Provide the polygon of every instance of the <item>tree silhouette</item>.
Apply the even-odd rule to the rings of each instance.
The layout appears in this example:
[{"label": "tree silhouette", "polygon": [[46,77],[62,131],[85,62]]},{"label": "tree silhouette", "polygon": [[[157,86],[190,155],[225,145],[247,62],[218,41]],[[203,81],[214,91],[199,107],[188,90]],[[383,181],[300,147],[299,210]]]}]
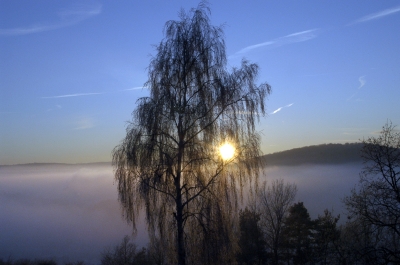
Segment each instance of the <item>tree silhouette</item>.
[{"label": "tree silhouette", "polygon": [[261,223],[266,239],[267,245],[272,252],[272,264],[279,264],[280,253],[283,239],[282,234],[285,219],[289,213],[290,205],[292,204],[297,192],[297,186],[294,184],[285,183],[281,178],[273,181],[268,187],[265,181],[258,192],[259,207],[261,215]]},{"label": "tree silhouette", "polygon": [[311,231],[313,227],[313,223],[310,218],[307,208],[304,206],[303,202],[298,202],[291,206],[289,210],[289,214],[285,220],[285,224],[284,228],[282,232],[284,239],[284,244],[286,248],[287,252],[286,258],[291,258],[293,264],[308,264],[311,260],[312,255],[311,242]]},{"label": "tree silhouette", "polygon": [[137,247],[131,240],[130,236],[125,236],[120,244],[116,246],[112,249],[106,249],[101,255],[101,265],[141,265],[152,264],[148,256],[147,249],[143,248],[139,251],[137,251]]},{"label": "tree silhouette", "polygon": [[400,262],[400,134],[392,123],[388,122],[384,126],[379,136],[370,138],[363,140],[362,157],[364,161],[364,168],[360,175],[359,189],[353,189],[350,196],[345,198],[345,203],[351,218],[357,222],[365,224],[372,227],[372,230],[378,231],[381,239],[379,244],[376,246],[378,251],[384,254],[380,255],[388,262],[396,263]]},{"label": "tree silhouette", "polygon": [[262,230],[260,224],[260,218],[261,214],[253,210],[249,210],[247,207],[239,212],[239,225],[240,229],[239,242],[238,242],[240,250],[237,259],[240,264],[265,264],[267,257],[266,244]]},{"label": "tree silhouette", "polygon": [[340,231],[337,226],[337,224],[340,218],[340,215],[336,216],[333,216],[332,212],[326,209],[323,215],[318,215],[318,217],[315,221],[315,226],[313,236],[315,248],[314,253],[315,258],[319,265],[340,263],[340,256],[338,252],[338,247],[340,239]]},{"label": "tree silhouette", "polygon": [[[255,85],[258,72],[258,66],[243,60],[240,68],[233,68],[231,72],[227,72],[225,48],[222,29],[211,25],[208,14],[211,12],[203,1],[199,6],[188,13],[181,11],[179,21],[168,21],[165,26],[165,37],[156,48],[158,54],[152,58],[148,70],[148,80],[145,85],[150,91],[150,96],[139,99],[124,140],[113,151],[113,162],[120,200],[126,219],[136,227],[137,216],[143,206],[150,235],[167,240],[176,253],[176,259],[171,263],[186,264],[187,243],[192,237],[205,235],[210,227],[215,228],[215,222],[219,222],[221,227],[229,224],[219,213],[218,209],[225,211],[237,207],[238,191],[245,181],[257,179],[259,172],[260,139],[255,130],[255,123],[265,112],[264,100],[271,90],[268,84]],[[218,146],[224,142],[229,142],[235,146],[235,156],[225,162],[218,154]],[[187,228],[195,224],[202,226],[204,232],[193,235]]]}]

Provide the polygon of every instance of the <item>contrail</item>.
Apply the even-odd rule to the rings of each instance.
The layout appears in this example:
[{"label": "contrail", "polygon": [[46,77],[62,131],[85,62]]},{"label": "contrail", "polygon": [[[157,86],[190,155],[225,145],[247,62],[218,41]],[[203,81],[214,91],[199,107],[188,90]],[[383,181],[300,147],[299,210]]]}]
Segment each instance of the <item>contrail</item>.
[{"label": "contrail", "polygon": [[85,96],[96,95],[105,94],[103,93],[79,93],[75,94],[61,95],[57,96],[43,97],[40,98],[45,99],[59,98],[74,97]]},{"label": "contrail", "polygon": [[352,24],[366,22],[372,20],[381,18],[398,12],[400,11],[400,6],[399,6],[384,10],[380,12],[368,15],[361,18],[350,24]]},{"label": "contrail", "polygon": [[261,47],[273,45],[276,46],[281,46],[287,44],[306,41],[315,38],[317,35],[314,33],[318,30],[316,29],[309,29],[311,30],[307,30],[290,34],[273,40],[249,46],[235,53],[236,54],[242,54]]},{"label": "contrail", "polygon": [[272,112],[271,114],[275,114],[280,111],[284,108],[290,107],[295,103],[290,103],[292,104],[289,104],[285,106],[279,108]]}]

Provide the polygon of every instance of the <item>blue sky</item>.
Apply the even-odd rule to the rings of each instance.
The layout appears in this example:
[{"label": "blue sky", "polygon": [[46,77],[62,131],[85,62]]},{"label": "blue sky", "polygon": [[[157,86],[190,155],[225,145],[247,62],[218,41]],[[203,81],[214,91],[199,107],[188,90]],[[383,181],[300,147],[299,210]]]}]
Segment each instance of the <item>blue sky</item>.
[{"label": "blue sky", "polygon": [[[199,1],[0,1],[0,164],[43,162],[81,163],[111,160],[111,151],[124,138],[126,123],[130,120],[137,98],[147,95],[147,91],[141,88],[147,79],[146,69],[152,55],[156,55],[154,46],[162,40],[164,23],[169,20],[177,20],[181,8],[187,10],[198,5]],[[262,149],[265,154],[314,144],[354,142],[377,133],[388,119],[400,126],[400,88],[400,1],[210,1],[212,24],[224,26],[229,67],[237,66],[243,57],[260,65],[259,83],[267,81],[274,89],[267,102],[268,116],[261,118],[258,128],[262,136]]]}]

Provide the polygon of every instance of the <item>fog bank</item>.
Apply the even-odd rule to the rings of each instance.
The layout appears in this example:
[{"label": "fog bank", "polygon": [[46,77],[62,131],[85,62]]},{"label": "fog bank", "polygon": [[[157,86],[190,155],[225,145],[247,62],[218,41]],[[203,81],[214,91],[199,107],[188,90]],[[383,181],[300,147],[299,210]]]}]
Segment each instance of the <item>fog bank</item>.
[{"label": "fog bank", "polygon": [[274,179],[282,178],[287,182],[296,184],[298,189],[297,195],[295,201],[303,201],[304,205],[309,211],[311,218],[317,218],[318,214],[322,215],[325,209],[333,210],[335,215],[341,214],[341,221],[344,221],[345,209],[341,199],[350,194],[350,190],[358,183],[359,177],[359,173],[363,167],[360,162],[335,165],[317,165],[313,164],[294,166],[282,166],[266,167],[264,179],[267,183]]},{"label": "fog bank", "polygon": [[[131,233],[131,227],[122,219],[116,187],[113,183],[112,167],[108,165],[92,165],[34,165],[8,166],[0,167],[0,258],[6,259],[35,258],[53,258],[62,263],[72,261],[83,260],[90,263],[99,261],[101,251],[106,247],[118,244],[124,236]],[[144,238],[143,231],[136,237],[139,245]]]},{"label": "fog bank", "polygon": [[[4,260],[26,258],[32,259],[39,258],[52,258],[62,264],[67,262],[82,261],[99,264],[101,252],[107,247],[119,244],[124,236],[131,234],[132,229],[122,218],[118,201],[117,188],[114,182],[111,164],[59,165],[51,165],[42,165],[0,166],[0,257]],[[349,194],[350,190],[358,181],[358,174],[362,168],[360,163],[330,165],[273,166],[265,168],[265,175],[261,180],[271,181],[282,177],[285,181],[297,184],[298,190],[296,201],[303,201],[312,218],[316,218],[318,214],[322,214],[324,209],[334,210],[335,214],[343,213],[341,198]],[[135,240],[139,246],[144,246],[147,242],[145,227],[142,223],[138,228],[138,235]]]}]

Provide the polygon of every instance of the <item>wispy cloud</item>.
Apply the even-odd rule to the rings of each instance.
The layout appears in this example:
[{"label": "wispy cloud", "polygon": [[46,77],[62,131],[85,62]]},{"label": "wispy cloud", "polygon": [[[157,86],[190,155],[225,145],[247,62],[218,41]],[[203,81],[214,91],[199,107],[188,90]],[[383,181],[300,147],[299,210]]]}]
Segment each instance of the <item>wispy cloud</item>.
[{"label": "wispy cloud", "polygon": [[[360,76],[358,80],[360,83],[359,88],[358,86],[358,90],[365,86],[366,82],[365,76],[366,78],[365,74],[364,76]],[[347,99],[348,102],[350,100],[357,95],[359,91],[356,91],[353,95],[348,98]]]},{"label": "wispy cloud", "polygon": [[365,76],[360,76],[359,78],[360,86],[357,88],[359,89],[363,87],[366,83]]},{"label": "wispy cloud", "polygon": [[57,14],[59,19],[51,23],[36,23],[36,24],[24,27],[4,29],[0,29],[0,35],[23,35],[36,33],[53,30],[65,27],[74,25],[82,21],[90,18],[101,13],[102,7],[101,3],[94,5],[78,5],[71,8],[67,10],[62,11]]},{"label": "wispy cloud", "polygon": [[[105,94],[114,93],[112,92],[102,92],[98,93],[83,93],[69,94],[53,96],[48,96],[40,97],[43,99],[47,99],[64,98],[73,97],[88,96]],[[134,87],[126,89],[119,90],[122,91],[132,91],[144,89],[147,89],[147,87],[143,87],[144,86],[140,87]]]},{"label": "wispy cloud", "polygon": [[74,130],[80,130],[89,129],[94,127],[94,123],[92,119],[87,117],[85,117],[76,121],[75,124]]},{"label": "wispy cloud", "polygon": [[368,131],[368,129],[367,128],[359,127],[346,127],[342,128],[336,128],[336,130],[340,131],[340,134],[348,136],[357,135],[362,135]]},{"label": "wispy cloud", "polygon": [[147,89],[147,87],[141,86],[139,87],[135,87],[127,89],[122,90],[124,91],[129,91],[134,90]]},{"label": "wispy cloud", "polygon": [[[56,109],[61,109],[62,107],[62,106],[57,104],[56,106],[55,104]],[[47,112],[53,111],[54,109],[53,108],[49,108],[48,110],[47,108]]]},{"label": "wispy cloud", "polygon": [[272,112],[271,115],[274,114],[275,114],[280,111],[284,108],[290,107],[295,103],[290,103],[292,104],[289,104],[285,106],[279,108]]},{"label": "wispy cloud", "polygon": [[275,47],[284,45],[292,43],[301,42],[305,41],[310,40],[316,37],[317,35],[316,33],[317,29],[309,29],[311,30],[307,30],[291,34],[269,41],[249,46],[235,53],[236,54],[241,54],[246,53],[259,48],[269,46]]},{"label": "wispy cloud", "polygon": [[396,7],[390,8],[376,13],[365,16],[349,24],[349,25],[359,23],[361,23],[377,19],[379,19],[386,16],[391,15],[395,13],[400,12],[400,6],[398,6]]},{"label": "wispy cloud", "polygon": [[85,96],[96,95],[105,94],[103,93],[78,93],[76,94],[71,94],[55,96],[43,97],[40,98],[44,99],[48,99],[61,98],[74,97]]},{"label": "wispy cloud", "polygon": [[355,93],[351,96],[348,98],[347,97],[347,101],[351,100],[355,95],[357,95],[358,92]]},{"label": "wispy cloud", "polygon": [[[43,99],[47,99],[64,98],[73,97],[88,96],[97,95],[106,94],[105,92],[102,92],[98,93],[83,93],[69,94],[53,96],[48,96],[40,97]],[[120,90],[121,91],[132,91],[136,90],[147,89],[147,87],[134,87],[132,88]],[[113,92],[107,92],[107,94],[111,93]]]}]

